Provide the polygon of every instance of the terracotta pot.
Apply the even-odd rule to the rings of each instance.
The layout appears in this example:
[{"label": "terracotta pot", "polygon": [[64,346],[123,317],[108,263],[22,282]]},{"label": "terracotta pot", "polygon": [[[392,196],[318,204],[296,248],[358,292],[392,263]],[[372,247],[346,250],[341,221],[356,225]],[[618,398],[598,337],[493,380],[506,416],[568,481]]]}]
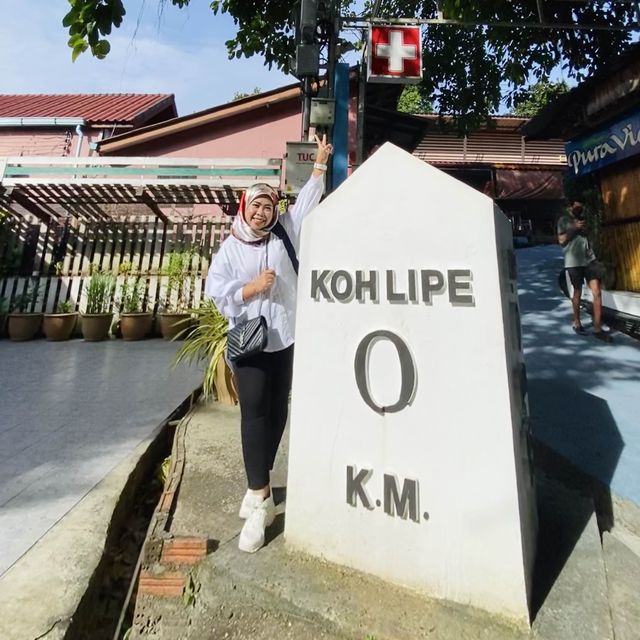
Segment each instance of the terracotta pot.
[{"label": "terracotta pot", "polygon": [[131,341],[140,340],[146,337],[150,332],[153,320],[153,314],[149,312],[142,313],[120,313],[120,327],[122,334],[122,338],[126,341]]},{"label": "terracotta pot", "polygon": [[105,313],[101,314],[82,314],[82,335],[86,341],[100,341],[106,339],[109,335],[111,325],[113,318],[113,313]]},{"label": "terracotta pot", "polygon": [[222,356],[216,366],[214,382],[217,399],[220,403],[233,406],[238,403],[238,397],[233,373]]},{"label": "terracotta pot", "polygon": [[9,338],[13,341],[25,341],[33,339],[39,330],[42,322],[43,313],[11,313],[8,317],[8,330]]},{"label": "terracotta pot", "polygon": [[159,315],[161,332],[162,336],[165,340],[170,340],[174,338],[187,327],[187,323],[181,321],[189,318],[191,314],[185,313],[160,313]]},{"label": "terracotta pot", "polygon": [[47,339],[51,341],[64,341],[70,338],[76,326],[78,315],[76,312],[60,314],[60,313],[44,314],[43,327],[43,331]]}]

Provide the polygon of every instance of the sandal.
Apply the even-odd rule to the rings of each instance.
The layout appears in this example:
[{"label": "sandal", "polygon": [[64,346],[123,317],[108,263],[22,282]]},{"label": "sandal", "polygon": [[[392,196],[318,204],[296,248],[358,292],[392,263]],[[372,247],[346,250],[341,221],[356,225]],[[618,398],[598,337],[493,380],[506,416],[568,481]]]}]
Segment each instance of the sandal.
[{"label": "sandal", "polygon": [[595,338],[606,343],[611,343],[613,340],[609,333],[601,330],[599,331],[593,333],[593,334]]},{"label": "sandal", "polygon": [[582,336],[587,335],[587,331],[585,329],[582,325],[578,326],[572,325],[572,328],[575,333]]}]

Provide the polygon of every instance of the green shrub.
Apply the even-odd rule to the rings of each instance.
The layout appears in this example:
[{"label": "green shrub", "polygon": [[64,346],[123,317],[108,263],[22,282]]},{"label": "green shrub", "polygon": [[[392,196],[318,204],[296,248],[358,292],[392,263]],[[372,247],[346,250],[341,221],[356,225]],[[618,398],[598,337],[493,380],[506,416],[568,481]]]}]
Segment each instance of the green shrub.
[{"label": "green shrub", "polygon": [[116,279],[112,273],[103,271],[99,269],[94,269],[86,285],[86,314],[100,314],[110,312],[115,291]]},{"label": "green shrub", "polygon": [[215,387],[215,371],[219,360],[223,355],[227,345],[228,321],[218,310],[212,301],[206,300],[200,308],[190,310],[197,322],[196,326],[192,326],[193,320],[192,316],[185,322],[186,327],[177,337],[185,337],[184,341],[174,360],[174,366],[183,361],[191,363],[203,361],[207,361],[203,384],[203,393],[205,397],[209,397],[213,394]]},{"label": "green shrub", "polygon": [[40,293],[39,289],[36,285],[26,287],[24,292],[13,297],[10,306],[9,311],[13,313],[28,313],[38,300]]}]

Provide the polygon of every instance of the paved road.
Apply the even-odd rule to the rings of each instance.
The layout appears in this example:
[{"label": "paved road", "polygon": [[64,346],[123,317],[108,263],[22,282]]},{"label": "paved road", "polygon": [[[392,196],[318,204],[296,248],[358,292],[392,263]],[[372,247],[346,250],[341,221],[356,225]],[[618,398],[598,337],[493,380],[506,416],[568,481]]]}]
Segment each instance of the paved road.
[{"label": "paved road", "polygon": [[25,343],[0,340],[0,576],[6,570],[161,423],[188,395],[200,383],[200,373],[193,368],[171,369],[170,364],[177,345],[159,340],[127,343],[114,339],[106,343],[89,343],[79,340],[62,343],[52,343],[41,340]]},{"label": "paved road", "polygon": [[[568,458],[583,470],[609,484],[614,493],[640,504],[640,342],[621,334],[614,334],[614,344],[604,344],[591,337],[576,336],[571,329],[571,303],[560,295],[555,279],[562,266],[561,249],[555,246],[543,246],[518,250],[519,293],[533,432],[540,439]],[[585,314],[582,319],[586,327],[590,328],[590,318]]]}]

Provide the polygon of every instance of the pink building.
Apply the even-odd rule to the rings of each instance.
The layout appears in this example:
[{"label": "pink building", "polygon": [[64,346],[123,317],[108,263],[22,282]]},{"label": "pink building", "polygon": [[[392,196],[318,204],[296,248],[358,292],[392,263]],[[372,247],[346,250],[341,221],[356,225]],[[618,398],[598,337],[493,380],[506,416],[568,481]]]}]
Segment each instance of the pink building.
[{"label": "pink building", "polygon": [[[392,85],[381,88],[378,84],[375,91],[368,85],[367,90],[362,137],[364,158],[379,144],[390,141],[466,183],[493,196],[511,219],[516,232],[542,237],[552,235],[553,220],[560,209],[563,194],[562,177],[567,166],[562,140],[525,141],[521,129],[528,119],[511,117],[495,117],[492,125],[462,136],[441,128],[443,118],[435,115],[413,115],[395,111],[399,88]],[[204,111],[139,128],[98,142],[99,155],[187,158],[283,158],[287,141],[300,141],[302,124],[300,84],[294,84],[214,107]],[[349,118],[349,164],[352,169],[356,167],[357,124],[357,76],[352,73]]]},{"label": "pink building", "polygon": [[177,117],[119,134],[98,143],[99,155],[124,156],[152,156],[185,158],[206,158],[243,157],[258,158],[283,157],[286,141],[299,139],[301,130],[301,105],[299,85],[295,84],[225,104],[186,116]]},{"label": "pink building", "polygon": [[101,140],[144,126],[172,118],[177,115],[174,96],[170,94],[68,94],[64,95],[0,95],[0,156],[91,156],[93,146]]}]

